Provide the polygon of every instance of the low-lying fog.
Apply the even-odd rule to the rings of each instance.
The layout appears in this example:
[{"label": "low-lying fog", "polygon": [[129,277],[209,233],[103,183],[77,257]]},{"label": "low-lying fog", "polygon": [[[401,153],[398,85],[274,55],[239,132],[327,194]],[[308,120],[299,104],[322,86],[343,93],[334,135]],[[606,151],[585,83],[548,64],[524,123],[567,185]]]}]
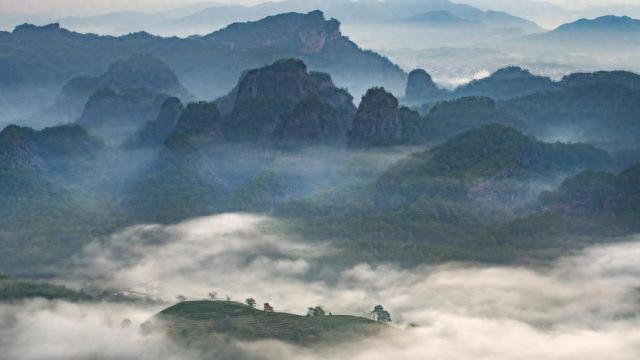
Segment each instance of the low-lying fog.
[{"label": "low-lying fog", "polygon": [[[73,268],[61,270],[61,281],[77,285],[97,285],[145,293],[166,300],[165,305],[77,304],[37,300],[0,307],[0,359],[194,359],[196,355],[177,348],[158,335],[142,336],[137,326],[181,294],[191,299],[203,299],[211,290],[240,302],[249,297],[273,304],[277,311],[304,313],[307,307],[320,304],[333,313],[365,315],[378,303],[391,311],[395,328],[377,338],[313,351],[275,342],[222,345],[214,358],[297,359],[550,359],[612,360],[637,359],[640,345],[640,237],[629,238],[627,243],[591,248],[538,268],[451,264],[402,269],[391,264],[365,264],[344,268],[332,264],[331,260],[340,254],[328,244],[311,245],[293,237],[283,235],[274,219],[242,214],[227,214],[197,219],[172,226],[144,225],[133,227],[92,244],[75,260]],[[131,319],[132,326],[123,326],[123,319]]]}]

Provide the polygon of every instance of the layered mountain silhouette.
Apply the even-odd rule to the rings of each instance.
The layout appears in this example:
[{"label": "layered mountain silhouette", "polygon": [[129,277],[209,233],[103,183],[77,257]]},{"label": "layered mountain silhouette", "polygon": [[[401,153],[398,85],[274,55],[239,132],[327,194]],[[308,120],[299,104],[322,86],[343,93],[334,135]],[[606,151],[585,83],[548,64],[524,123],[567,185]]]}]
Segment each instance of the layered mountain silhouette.
[{"label": "layered mountain silhouette", "polygon": [[448,13],[465,21],[481,23],[489,27],[500,28],[514,28],[527,32],[541,30],[533,22],[503,12],[486,11],[464,4],[458,4],[444,0],[404,0],[389,2],[370,0],[359,1],[341,0],[332,1],[318,0],[288,0],[276,2],[268,2],[250,6],[214,4],[209,6],[202,4],[154,14],[147,14],[136,12],[118,12],[86,18],[63,18],[58,21],[65,26],[82,31],[103,31],[119,34],[147,29],[160,33],[183,33],[186,28],[198,33],[209,32],[233,22],[254,21],[265,17],[288,12],[308,12],[319,9],[332,17],[338,18],[350,23],[401,21],[419,13]]},{"label": "layered mountain silhouette", "polygon": [[[156,37],[147,33],[136,33],[118,37],[73,33],[55,24],[41,27],[30,25],[19,26],[11,33],[2,33],[0,37],[5,48],[14,50],[2,54],[2,62],[0,82],[0,88],[8,92],[19,86],[61,86],[80,74],[98,76],[115,60],[128,58],[133,55],[141,53],[156,57],[166,63],[176,74],[182,84],[199,99],[213,99],[229,91],[245,69],[255,68],[282,58],[296,57],[304,60],[312,70],[331,73],[335,82],[341,87],[347,87],[353,94],[363,94],[370,86],[383,85],[390,89],[401,91],[407,76],[400,68],[378,54],[360,49],[357,45],[341,34],[339,21],[326,20],[322,12],[316,11],[307,14],[291,13],[272,16],[256,22],[238,23],[206,36],[181,39]],[[67,50],[63,52],[58,51],[62,46]],[[82,87],[88,84],[78,81]]]}]

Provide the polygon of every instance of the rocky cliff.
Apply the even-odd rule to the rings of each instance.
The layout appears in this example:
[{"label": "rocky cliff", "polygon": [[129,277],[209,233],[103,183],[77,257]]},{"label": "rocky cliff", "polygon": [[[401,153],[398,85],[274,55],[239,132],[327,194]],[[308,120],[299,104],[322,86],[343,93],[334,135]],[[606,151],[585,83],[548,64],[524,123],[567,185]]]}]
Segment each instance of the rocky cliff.
[{"label": "rocky cliff", "polygon": [[242,140],[320,142],[346,140],[346,135],[355,111],[352,97],[347,91],[337,88],[327,74],[308,72],[305,64],[299,60],[290,59],[278,61],[271,65],[250,71],[239,82],[233,110],[229,117],[227,131],[231,139]]},{"label": "rocky cliff", "polygon": [[388,145],[398,143],[403,138],[403,125],[401,119],[401,114],[398,101],[394,96],[383,88],[371,88],[362,99],[353,123],[353,127],[349,139],[349,145],[352,147],[364,147]]}]

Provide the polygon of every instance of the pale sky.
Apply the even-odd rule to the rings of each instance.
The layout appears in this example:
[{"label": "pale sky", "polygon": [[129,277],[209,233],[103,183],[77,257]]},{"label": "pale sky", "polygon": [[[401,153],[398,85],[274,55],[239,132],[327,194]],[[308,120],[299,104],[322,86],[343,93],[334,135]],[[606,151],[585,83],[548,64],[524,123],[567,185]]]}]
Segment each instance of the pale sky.
[{"label": "pale sky", "polygon": [[[136,10],[151,11],[171,8],[193,3],[203,2],[203,0],[0,0],[0,13],[11,13],[34,14],[41,15],[49,17],[71,15],[88,15],[99,14],[117,10]],[[567,7],[576,8],[585,7],[591,5],[597,5],[617,3],[635,4],[640,5],[640,0],[540,0],[550,2]],[[238,4],[253,4],[262,1],[258,0],[218,0],[217,2],[233,3]],[[464,0],[458,0],[454,2],[464,3]]]}]

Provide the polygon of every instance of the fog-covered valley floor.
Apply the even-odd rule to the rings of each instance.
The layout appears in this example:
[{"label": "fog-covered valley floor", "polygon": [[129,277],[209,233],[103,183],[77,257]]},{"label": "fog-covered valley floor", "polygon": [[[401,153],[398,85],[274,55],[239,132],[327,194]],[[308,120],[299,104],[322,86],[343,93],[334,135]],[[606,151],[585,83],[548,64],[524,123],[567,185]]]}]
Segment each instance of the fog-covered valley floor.
[{"label": "fog-covered valley floor", "polygon": [[[591,247],[540,266],[497,266],[457,263],[402,269],[393,264],[361,264],[343,267],[328,265],[341,254],[328,244],[310,244],[281,232],[272,218],[243,214],[225,214],[191,220],[173,226],[143,225],[132,227],[86,247],[69,268],[60,269],[58,281],[77,287],[99,284],[108,288],[146,294],[164,301],[150,305],[119,303],[72,303],[61,301],[34,300],[0,305],[0,352],[5,359],[194,359],[200,357],[223,359],[345,359],[425,359],[635,359],[640,348],[639,275],[640,237],[630,237],[615,245]],[[210,291],[240,301],[251,296],[259,302],[270,302],[279,311],[303,314],[308,306],[321,305],[334,314],[356,314],[366,316],[375,304],[382,304],[392,313],[393,325],[378,337],[328,347],[303,348],[274,341],[247,343],[229,341],[216,344],[214,353],[202,354],[175,345],[161,334],[142,335],[140,325],[180,295],[193,299],[204,299]]]}]

